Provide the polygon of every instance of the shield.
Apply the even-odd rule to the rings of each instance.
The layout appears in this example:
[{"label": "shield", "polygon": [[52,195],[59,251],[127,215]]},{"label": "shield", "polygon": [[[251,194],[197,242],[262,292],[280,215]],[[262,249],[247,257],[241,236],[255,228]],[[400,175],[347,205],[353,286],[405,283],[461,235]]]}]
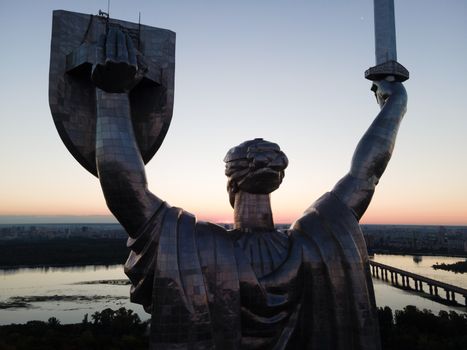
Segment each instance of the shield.
[{"label": "shield", "polygon": [[134,132],[144,164],[150,161],[161,145],[169,127],[173,111],[175,58],[175,33],[171,31],[103,17],[58,10],[53,12],[53,20],[49,78],[49,103],[54,122],[60,136],[67,148],[77,161],[91,173],[97,176],[95,156],[96,110],[96,89],[90,78],[92,67],[96,60],[96,48],[99,37],[106,32],[109,25],[118,26],[129,35],[138,51],[144,60],[145,69],[144,78],[129,93],[132,120]]}]

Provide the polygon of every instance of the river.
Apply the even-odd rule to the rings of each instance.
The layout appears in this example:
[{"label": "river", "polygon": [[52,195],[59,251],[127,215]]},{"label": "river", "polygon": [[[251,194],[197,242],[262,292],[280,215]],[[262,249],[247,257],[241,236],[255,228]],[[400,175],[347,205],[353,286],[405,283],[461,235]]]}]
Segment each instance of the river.
[{"label": "river", "polygon": [[[0,270],[0,324],[24,323],[30,320],[46,320],[53,316],[57,318],[63,323],[74,323],[81,322],[86,312],[91,320],[92,313],[109,307],[115,309],[121,307],[131,309],[138,313],[143,321],[150,316],[143,311],[141,306],[131,303],[128,298],[130,286],[126,284],[110,284],[98,282],[113,280],[123,283],[126,277],[120,264],[110,266],[95,266],[64,268],[31,268],[8,270]],[[376,254],[373,260],[448,283],[467,288],[467,274],[456,274],[452,272],[431,269],[431,265],[435,263],[450,263],[462,260],[462,258],[424,256],[420,257]],[[436,313],[442,310],[448,311],[467,312],[466,307],[456,307],[443,305],[415,294],[393,287],[382,281],[374,279],[375,294],[378,306],[390,306],[393,310],[401,309],[407,305],[415,305],[421,309],[429,309]]]}]

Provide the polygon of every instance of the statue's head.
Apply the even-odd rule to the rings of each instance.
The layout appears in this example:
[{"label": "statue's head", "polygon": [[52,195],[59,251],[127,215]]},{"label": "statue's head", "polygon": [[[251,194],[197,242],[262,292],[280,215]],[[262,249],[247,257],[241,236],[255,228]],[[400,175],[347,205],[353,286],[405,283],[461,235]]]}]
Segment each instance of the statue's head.
[{"label": "statue's head", "polygon": [[224,159],[226,166],[225,173],[228,178],[227,188],[231,205],[234,206],[235,199],[235,195],[238,191],[242,191],[255,194],[268,194],[277,189],[280,185],[284,176],[284,170],[288,164],[288,159],[277,144],[258,138],[257,139],[246,141],[228,151]]}]

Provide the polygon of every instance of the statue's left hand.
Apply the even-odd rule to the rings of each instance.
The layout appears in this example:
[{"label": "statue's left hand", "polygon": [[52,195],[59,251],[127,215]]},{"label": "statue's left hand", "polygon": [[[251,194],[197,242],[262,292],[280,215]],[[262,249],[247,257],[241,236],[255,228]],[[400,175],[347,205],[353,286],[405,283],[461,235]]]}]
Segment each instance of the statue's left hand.
[{"label": "statue's left hand", "polygon": [[136,51],[130,37],[117,27],[111,26],[108,31],[108,33],[101,36],[96,52],[96,64],[94,64],[92,69],[91,78],[95,85],[101,89],[107,92],[119,93],[129,91],[138,81],[142,77],[138,73],[138,68]]}]

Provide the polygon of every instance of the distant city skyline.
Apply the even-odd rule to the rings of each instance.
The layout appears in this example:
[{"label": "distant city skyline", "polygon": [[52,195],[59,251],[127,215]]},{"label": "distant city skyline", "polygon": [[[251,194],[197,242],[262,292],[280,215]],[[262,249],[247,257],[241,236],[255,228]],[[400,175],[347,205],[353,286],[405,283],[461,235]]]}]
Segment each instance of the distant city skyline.
[{"label": "distant city skyline", "polygon": [[[372,1],[352,2],[341,0],[330,2],[281,1],[257,2],[243,1],[229,2],[205,1],[201,3],[176,0],[164,2],[111,0],[110,17],[136,22],[140,11],[142,24],[174,30],[177,34],[175,100],[172,123],[162,147],[146,168],[150,190],[173,206],[181,207],[197,215],[198,219],[216,222],[232,222],[232,209],[229,205],[222,159],[229,148],[245,140],[260,137],[278,143],[290,160],[282,187],[271,195],[276,223],[293,222],[315,200],[330,189],[348,171],[354,147],[379,111],[368,82],[363,77],[363,71],[374,64]],[[395,0],[399,61],[410,70],[411,78],[405,85],[409,96],[408,112],[402,124],[394,154],[361,223],[400,224],[467,225],[467,103],[464,71],[467,71],[467,2],[461,0],[435,1],[414,0],[409,2]],[[44,2],[19,0],[0,2],[0,39],[2,46],[0,100],[2,123],[0,130],[0,222],[6,217],[109,216],[98,181],[77,163],[63,145],[53,124],[48,103],[48,80],[52,11],[58,9],[94,14],[107,8],[107,0],[70,2],[55,0]]]},{"label": "distant city skyline", "polygon": [[[105,215],[0,215],[0,225],[6,226],[11,225],[45,225],[49,224],[56,225],[65,224],[63,225],[74,224],[81,225],[90,224],[94,225],[119,224],[115,217],[110,214]],[[467,225],[461,224],[399,224],[395,223],[385,224],[384,223],[368,224],[362,223],[362,225],[371,226],[392,227],[390,226],[411,227],[453,227],[466,228]],[[233,224],[233,220],[223,221],[213,221],[215,224],[224,224],[228,225]],[[293,222],[282,222],[276,221],[275,224],[279,226],[285,225],[289,225]]]},{"label": "distant city skyline", "polygon": [[112,215],[4,215],[0,217],[0,225],[17,224],[71,224],[75,223],[80,224],[96,224],[119,223]]}]

